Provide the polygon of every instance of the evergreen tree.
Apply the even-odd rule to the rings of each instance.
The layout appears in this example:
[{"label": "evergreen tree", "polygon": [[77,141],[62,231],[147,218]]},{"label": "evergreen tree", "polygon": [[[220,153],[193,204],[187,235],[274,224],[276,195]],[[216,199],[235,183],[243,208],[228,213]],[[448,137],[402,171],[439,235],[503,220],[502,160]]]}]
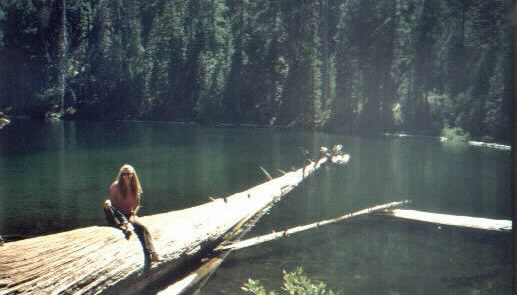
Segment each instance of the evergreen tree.
[{"label": "evergreen tree", "polygon": [[437,133],[445,126],[462,128],[476,138],[487,136],[499,140],[510,139],[511,121],[511,3],[503,0],[486,1],[322,0],[298,1],[200,0],[50,1],[0,0],[0,108],[15,113],[43,116],[60,105],[78,111],[67,113],[72,118],[133,118],[267,124],[281,124],[300,128],[334,130],[352,133],[375,133],[385,131],[407,130],[417,133]]}]

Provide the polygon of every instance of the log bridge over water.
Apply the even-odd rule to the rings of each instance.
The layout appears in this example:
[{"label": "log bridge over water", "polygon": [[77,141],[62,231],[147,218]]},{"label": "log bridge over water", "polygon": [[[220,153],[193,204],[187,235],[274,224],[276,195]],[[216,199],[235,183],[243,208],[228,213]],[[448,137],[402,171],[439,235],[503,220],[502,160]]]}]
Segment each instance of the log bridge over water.
[{"label": "log bridge over water", "polygon": [[[270,180],[247,190],[224,198],[213,199],[208,203],[186,209],[148,216],[139,218],[150,230],[155,245],[161,256],[161,261],[149,265],[145,263],[141,244],[135,236],[128,241],[119,229],[106,226],[93,226],[4,244],[0,249],[0,295],[25,293],[42,294],[138,294],[150,286],[166,277],[177,276],[179,282],[195,270],[201,259],[223,242],[236,241],[275,202],[288,193],[307,177],[326,163],[347,163],[350,156],[342,152],[340,146],[336,146],[331,152],[322,147],[320,159],[309,162],[300,169],[286,173],[274,179],[264,170]],[[193,282],[189,281],[176,291],[167,293],[180,293]],[[221,259],[216,259],[212,261],[221,263]]]}]

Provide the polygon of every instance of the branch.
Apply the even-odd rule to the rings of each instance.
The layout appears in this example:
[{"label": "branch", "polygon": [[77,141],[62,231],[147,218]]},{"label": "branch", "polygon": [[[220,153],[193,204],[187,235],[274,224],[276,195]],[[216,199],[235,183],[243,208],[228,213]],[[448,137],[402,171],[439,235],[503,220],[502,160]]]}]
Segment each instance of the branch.
[{"label": "branch", "polygon": [[349,213],[333,219],[325,220],[305,225],[294,227],[281,232],[273,232],[273,233],[244,240],[227,245],[223,245],[214,249],[217,251],[232,250],[236,250],[241,249],[260,244],[265,242],[274,240],[296,233],[320,227],[321,226],[332,224],[343,220],[362,215],[368,214],[393,207],[398,206],[409,203],[408,199],[403,201],[388,203],[371,207],[358,211],[351,213]]},{"label": "branch", "polygon": [[261,170],[265,175],[268,179],[268,180],[272,180],[273,178],[271,176],[263,167],[259,166],[259,170],[260,168]]}]

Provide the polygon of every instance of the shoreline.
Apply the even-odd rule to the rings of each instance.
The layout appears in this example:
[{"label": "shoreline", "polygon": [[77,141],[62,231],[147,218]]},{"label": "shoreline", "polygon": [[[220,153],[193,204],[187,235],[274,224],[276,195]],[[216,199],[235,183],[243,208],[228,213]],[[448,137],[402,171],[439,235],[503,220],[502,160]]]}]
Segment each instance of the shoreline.
[{"label": "shoreline", "polygon": [[[139,123],[152,123],[178,125],[192,126],[196,125],[201,126],[230,127],[260,128],[264,129],[281,130],[306,131],[307,132],[315,131],[332,134],[337,134],[347,136],[371,136],[371,134],[349,133],[345,133],[333,130],[328,130],[324,129],[318,130],[313,130],[289,126],[291,125],[272,125],[248,123],[235,123],[213,122],[180,121],[147,120],[129,119],[102,120],[54,119],[42,120],[25,115],[16,115],[9,118],[13,120],[31,120],[43,122],[54,121],[67,121],[78,122],[83,121],[106,122]],[[401,131],[394,132],[381,132],[377,134],[383,137],[406,138],[411,138],[437,140],[443,143],[449,141],[449,138],[438,135],[429,135],[411,134]],[[511,151],[513,146],[498,142],[486,142],[479,140],[471,140],[467,141],[461,141],[470,146],[483,147],[506,151]]]}]

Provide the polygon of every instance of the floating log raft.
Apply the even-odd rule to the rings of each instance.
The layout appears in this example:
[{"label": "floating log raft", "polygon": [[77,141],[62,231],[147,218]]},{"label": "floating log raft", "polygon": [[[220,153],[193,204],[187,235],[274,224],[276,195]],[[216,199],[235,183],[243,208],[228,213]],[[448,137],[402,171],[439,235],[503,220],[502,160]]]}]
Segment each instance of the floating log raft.
[{"label": "floating log raft", "polygon": [[96,226],[78,229],[66,232],[6,243],[0,249],[0,295],[25,293],[44,294],[137,294],[164,275],[180,269],[195,257],[216,247],[228,235],[234,230],[252,219],[260,212],[289,192],[307,177],[327,162],[346,163],[350,158],[348,154],[342,154],[339,147],[331,154],[324,154],[319,160],[312,162],[297,170],[283,175],[239,193],[194,207],[140,218],[150,231],[155,245],[161,256],[161,261],[148,266],[145,262],[141,244],[136,237],[126,240],[122,231],[111,227]]},{"label": "floating log raft", "polygon": [[499,220],[484,218],[443,214],[433,213],[414,210],[396,209],[391,210],[386,210],[382,212],[382,214],[395,217],[417,221],[432,223],[443,225],[453,226],[485,230],[509,232],[512,230],[512,220]]}]

